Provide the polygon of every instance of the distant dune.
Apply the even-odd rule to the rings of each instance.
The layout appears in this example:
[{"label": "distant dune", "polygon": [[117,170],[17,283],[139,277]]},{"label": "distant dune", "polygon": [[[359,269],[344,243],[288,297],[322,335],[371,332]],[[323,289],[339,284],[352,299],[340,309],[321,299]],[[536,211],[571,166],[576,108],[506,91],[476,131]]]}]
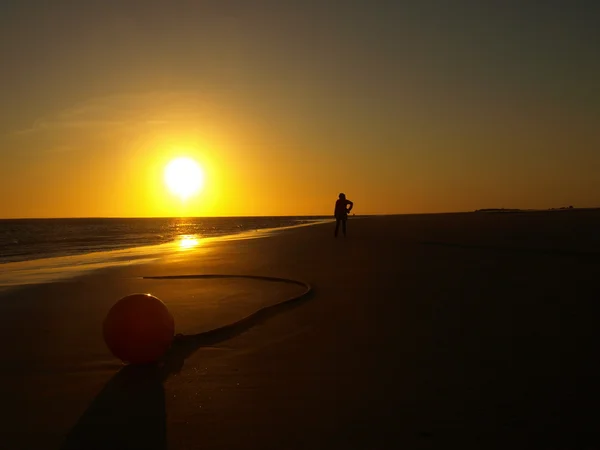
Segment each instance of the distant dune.
[{"label": "distant dune", "polygon": [[600,208],[576,208],[572,206],[567,206],[558,208],[542,209],[523,209],[501,208],[492,208],[480,209],[473,211],[479,213],[481,212],[486,213],[520,213],[537,212],[560,211],[566,211],[564,210],[573,211],[573,210],[578,211],[584,210],[586,211],[595,210],[599,210]]}]

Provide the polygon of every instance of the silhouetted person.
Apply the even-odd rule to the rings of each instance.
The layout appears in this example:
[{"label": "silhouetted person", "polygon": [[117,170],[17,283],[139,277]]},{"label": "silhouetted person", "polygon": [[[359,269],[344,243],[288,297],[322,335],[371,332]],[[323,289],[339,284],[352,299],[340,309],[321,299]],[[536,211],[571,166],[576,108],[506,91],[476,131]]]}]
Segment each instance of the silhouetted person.
[{"label": "silhouetted person", "polygon": [[347,199],[344,193],[340,193],[335,205],[334,215],[336,219],[335,237],[337,237],[339,229],[340,223],[342,224],[342,230],[345,237],[346,235],[346,224],[348,213],[352,210],[353,206],[353,202]]}]

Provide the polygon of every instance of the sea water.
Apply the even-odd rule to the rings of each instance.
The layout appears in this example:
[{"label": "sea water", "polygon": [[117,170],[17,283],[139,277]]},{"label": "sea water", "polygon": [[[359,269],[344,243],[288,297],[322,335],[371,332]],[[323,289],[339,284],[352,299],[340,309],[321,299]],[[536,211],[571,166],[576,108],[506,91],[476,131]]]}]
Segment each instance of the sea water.
[{"label": "sea water", "polygon": [[203,240],[247,235],[251,232],[305,225],[321,222],[327,218],[315,216],[304,217],[234,217],[212,218],[92,218],[70,219],[10,219],[0,220],[0,287],[12,286],[43,282],[71,276],[75,273],[110,266],[143,262],[154,259],[172,244],[180,246],[194,246]]}]

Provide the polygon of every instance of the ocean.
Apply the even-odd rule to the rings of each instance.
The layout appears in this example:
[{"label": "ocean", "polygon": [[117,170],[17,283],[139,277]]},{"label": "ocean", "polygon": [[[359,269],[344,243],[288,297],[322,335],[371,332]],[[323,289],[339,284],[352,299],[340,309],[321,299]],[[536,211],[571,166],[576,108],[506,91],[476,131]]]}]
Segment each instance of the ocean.
[{"label": "ocean", "polygon": [[82,272],[116,265],[147,261],[157,257],[171,244],[193,247],[206,238],[215,238],[260,230],[267,230],[311,224],[331,219],[322,216],[302,217],[235,217],[213,218],[92,218],[70,219],[0,219],[0,287],[14,286],[51,281],[74,276]]},{"label": "ocean", "polygon": [[234,217],[214,218],[106,218],[62,219],[10,219],[0,220],[0,264],[4,263],[89,253],[163,244],[185,237],[203,238],[237,234],[241,232],[265,229],[286,227],[322,221],[324,217]]}]

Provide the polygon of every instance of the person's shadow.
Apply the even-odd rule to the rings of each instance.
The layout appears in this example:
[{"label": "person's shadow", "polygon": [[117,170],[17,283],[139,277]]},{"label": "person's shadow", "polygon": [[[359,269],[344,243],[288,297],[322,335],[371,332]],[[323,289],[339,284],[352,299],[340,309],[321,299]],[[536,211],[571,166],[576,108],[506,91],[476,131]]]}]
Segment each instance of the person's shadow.
[{"label": "person's shadow", "polygon": [[312,291],[292,301],[262,309],[240,321],[213,331],[194,335],[177,335],[171,348],[160,363],[138,366],[132,365],[124,366],[107,384],[93,401],[67,436],[61,450],[93,450],[126,449],[167,450],[167,440],[165,395],[163,383],[171,374],[178,373],[182,368],[186,359],[201,347],[211,346],[239,335],[277,313],[296,307],[312,295]]}]

